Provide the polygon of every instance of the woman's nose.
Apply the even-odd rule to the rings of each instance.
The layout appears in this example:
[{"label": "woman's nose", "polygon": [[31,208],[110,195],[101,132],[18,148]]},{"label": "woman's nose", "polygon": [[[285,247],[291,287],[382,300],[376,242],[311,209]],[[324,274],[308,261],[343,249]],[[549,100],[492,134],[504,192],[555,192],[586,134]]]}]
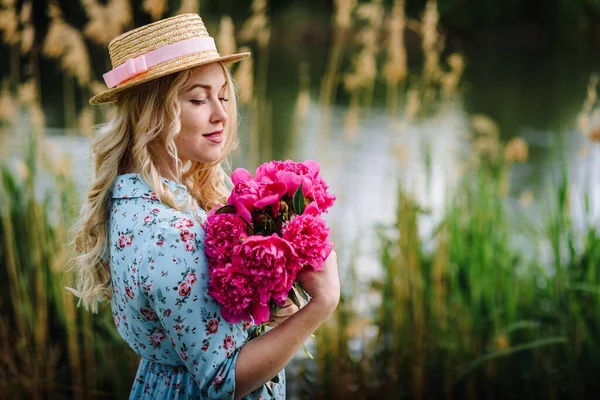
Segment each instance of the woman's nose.
[{"label": "woman's nose", "polygon": [[212,123],[216,123],[220,122],[224,124],[227,122],[228,118],[227,110],[227,106],[225,102],[224,102],[220,100],[219,101],[214,103],[213,112],[211,117],[211,121]]}]

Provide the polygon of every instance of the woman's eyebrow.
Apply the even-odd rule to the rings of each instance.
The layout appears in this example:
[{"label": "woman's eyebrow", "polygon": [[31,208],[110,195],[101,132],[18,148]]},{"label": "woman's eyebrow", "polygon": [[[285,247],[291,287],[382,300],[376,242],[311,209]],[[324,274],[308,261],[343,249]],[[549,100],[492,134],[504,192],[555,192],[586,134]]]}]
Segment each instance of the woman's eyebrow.
[{"label": "woman's eyebrow", "polygon": [[[187,92],[191,91],[196,88],[199,87],[210,91],[211,89],[212,91],[212,86],[208,84],[202,84],[198,83],[193,85],[189,88],[188,87]],[[222,89],[227,86],[227,82],[225,82],[221,88]]]}]

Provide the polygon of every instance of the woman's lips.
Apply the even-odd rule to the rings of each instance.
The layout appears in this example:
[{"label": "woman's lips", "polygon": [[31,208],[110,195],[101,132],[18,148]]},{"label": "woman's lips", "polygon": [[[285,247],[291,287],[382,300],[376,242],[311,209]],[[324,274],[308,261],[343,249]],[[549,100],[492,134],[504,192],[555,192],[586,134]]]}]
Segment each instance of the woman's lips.
[{"label": "woman's lips", "polygon": [[218,131],[216,131],[208,134],[204,134],[203,137],[215,143],[220,143],[223,141],[222,130]]}]

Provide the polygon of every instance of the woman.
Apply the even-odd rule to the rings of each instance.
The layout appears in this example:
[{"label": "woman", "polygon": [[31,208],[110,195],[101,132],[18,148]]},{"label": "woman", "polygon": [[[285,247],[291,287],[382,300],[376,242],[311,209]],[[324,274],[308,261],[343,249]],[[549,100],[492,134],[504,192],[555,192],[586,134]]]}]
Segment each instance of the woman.
[{"label": "woman", "polygon": [[[95,162],[95,177],[88,192],[76,238],[78,278],[75,293],[86,308],[96,311],[99,302],[110,299],[114,320],[120,335],[141,358],[130,399],[193,399],[206,398],[233,399],[285,398],[285,383],[283,369],[306,339],[337,306],[340,292],[335,252],[331,252],[323,271],[301,273],[298,278],[312,298],[307,305],[258,338],[248,340],[248,324],[231,325],[221,318],[219,307],[207,294],[208,269],[204,251],[202,222],[209,211],[226,201],[228,182],[222,166],[234,143],[236,126],[236,106],[233,82],[224,64],[244,59],[248,53],[220,57],[198,14],[184,14],[135,29],[114,39],[108,46],[114,69],[104,75],[109,90],[92,97],[91,104],[116,102],[116,115],[102,127],[91,149]],[[270,380],[279,374],[278,384]]]}]

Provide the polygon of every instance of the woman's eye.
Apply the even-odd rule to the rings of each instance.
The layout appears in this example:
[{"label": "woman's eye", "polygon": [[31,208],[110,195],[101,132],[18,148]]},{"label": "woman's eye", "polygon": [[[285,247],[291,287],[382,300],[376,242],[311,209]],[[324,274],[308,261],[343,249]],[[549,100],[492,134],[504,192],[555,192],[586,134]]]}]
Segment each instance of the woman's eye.
[{"label": "woman's eye", "polygon": [[221,101],[227,102],[229,100],[225,98],[219,98],[220,102]]},{"label": "woman's eye", "polygon": [[201,105],[206,103],[206,100],[190,100],[192,104],[197,105]]}]

